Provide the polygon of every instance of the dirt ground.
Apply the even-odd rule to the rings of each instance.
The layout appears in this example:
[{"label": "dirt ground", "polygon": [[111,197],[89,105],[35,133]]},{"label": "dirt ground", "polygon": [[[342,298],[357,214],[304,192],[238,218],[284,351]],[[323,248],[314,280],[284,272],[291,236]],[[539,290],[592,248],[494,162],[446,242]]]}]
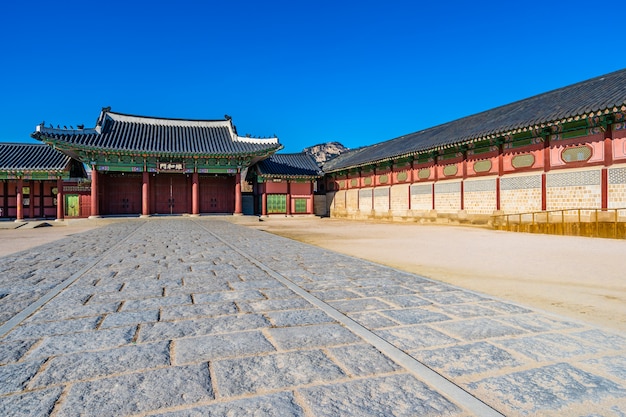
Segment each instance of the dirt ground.
[{"label": "dirt ground", "polygon": [[[495,231],[472,227],[365,222],[320,218],[295,218],[273,217],[259,222],[256,217],[224,217],[237,223],[294,239],[349,255],[379,263],[472,290],[626,333],[626,241],[620,240],[541,235]],[[107,222],[91,220],[63,226],[12,229],[0,228],[0,256],[27,249],[100,226]]]},{"label": "dirt ground", "polygon": [[269,218],[255,224],[256,228],[339,252],[379,263],[472,290],[622,332],[626,332],[626,241],[618,240],[505,232],[473,227],[365,222],[322,218]]}]

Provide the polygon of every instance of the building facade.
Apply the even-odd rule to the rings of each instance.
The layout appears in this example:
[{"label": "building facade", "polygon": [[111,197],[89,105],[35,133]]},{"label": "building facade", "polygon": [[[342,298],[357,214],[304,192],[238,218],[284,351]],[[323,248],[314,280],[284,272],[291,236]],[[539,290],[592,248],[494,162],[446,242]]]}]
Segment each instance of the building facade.
[{"label": "building facade", "polygon": [[609,210],[626,207],[626,69],[428,129],[342,154],[325,165],[328,211],[334,217],[400,219],[409,220],[447,218],[482,221],[495,214],[532,212],[571,209]]},{"label": "building facade", "polygon": [[242,214],[241,174],[244,170],[282,148],[277,138],[255,138],[239,136],[229,116],[222,120],[190,120],[159,118],[130,115],[112,112],[110,108],[103,108],[94,128],[62,129],[39,125],[31,136],[89,167],[91,171],[90,216],[113,215],[130,215],[187,214],[196,215],[210,213]]},{"label": "building facade", "polygon": [[32,219],[36,218],[41,219],[62,219],[69,215],[74,215],[79,203],[79,195],[76,191],[87,177],[82,164],[44,144],[0,143],[0,218],[17,220]]}]

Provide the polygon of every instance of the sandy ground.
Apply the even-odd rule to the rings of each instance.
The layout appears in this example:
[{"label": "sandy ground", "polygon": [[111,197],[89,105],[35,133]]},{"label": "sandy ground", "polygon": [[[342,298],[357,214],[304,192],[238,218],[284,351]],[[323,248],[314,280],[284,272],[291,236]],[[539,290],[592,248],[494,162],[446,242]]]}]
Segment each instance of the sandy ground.
[{"label": "sandy ground", "polygon": [[472,227],[363,222],[331,219],[305,218],[271,218],[258,223],[253,227],[343,253],[380,263],[465,288],[513,301],[518,303],[626,333],[626,240],[600,239],[504,232]]},{"label": "sandy ground", "polygon": [[[324,218],[287,218],[273,217],[259,222],[256,217],[227,217],[238,223],[357,257],[380,263],[455,285],[619,331],[626,333],[626,241],[618,240],[540,235],[494,231],[481,228],[349,221]],[[106,221],[86,221],[61,226],[33,228],[23,227],[18,229],[0,228],[0,256],[18,252],[102,225]]]}]

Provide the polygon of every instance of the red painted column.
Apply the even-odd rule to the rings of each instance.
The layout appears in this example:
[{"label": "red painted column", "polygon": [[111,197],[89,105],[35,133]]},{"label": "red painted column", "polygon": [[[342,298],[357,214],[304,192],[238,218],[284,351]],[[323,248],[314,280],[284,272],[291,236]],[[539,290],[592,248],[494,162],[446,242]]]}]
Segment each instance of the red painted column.
[{"label": "red painted column", "polygon": [[542,183],[542,211],[547,211],[547,177],[546,173],[550,171],[551,166],[550,161],[550,151],[551,153],[549,136],[545,136],[544,141],[544,172],[541,177]]},{"label": "red painted column", "polygon": [[97,167],[94,165],[91,172],[91,213],[90,218],[95,218],[99,217],[99,206],[98,191],[99,193],[98,187],[99,173],[98,175]]},{"label": "red painted column", "polygon": [[145,171],[142,174],[142,216],[145,217],[150,215],[150,203],[149,205],[150,199],[149,186],[150,176],[149,172]]},{"label": "red painted column", "polygon": [[242,200],[241,177],[241,173],[239,172],[238,171],[235,177],[236,184],[235,185],[235,208],[234,215],[242,215]]},{"label": "red painted column", "polygon": [[310,186],[309,193],[310,197],[307,201],[307,214],[314,214],[314,185],[311,181]]},{"label": "red painted column", "polygon": [[16,221],[23,221],[24,218],[23,213],[23,181],[20,177],[17,181],[16,199],[16,203],[17,207],[16,206],[17,214]]},{"label": "red painted column", "polygon": [[266,185],[267,184],[263,183],[262,188],[262,202],[261,213],[263,216],[267,216],[267,200]]},{"label": "red painted column", "polygon": [[192,215],[196,216],[199,215],[200,210],[199,209],[199,175],[196,171],[192,175]]},{"label": "red painted column", "polygon": [[290,185],[290,181],[287,181],[287,186],[286,205],[286,214],[287,216],[291,215],[291,202]]},{"label": "red painted column", "polygon": [[57,181],[57,209],[56,220],[59,221],[63,221],[64,219],[64,201],[63,182],[62,178],[58,178]]}]

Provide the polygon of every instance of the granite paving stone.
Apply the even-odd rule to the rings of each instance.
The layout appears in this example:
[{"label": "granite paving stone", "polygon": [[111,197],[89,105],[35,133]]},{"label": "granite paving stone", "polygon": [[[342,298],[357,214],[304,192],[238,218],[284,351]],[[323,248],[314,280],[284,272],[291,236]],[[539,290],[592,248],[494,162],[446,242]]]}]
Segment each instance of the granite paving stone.
[{"label": "granite paving stone", "polygon": [[417,325],[378,330],[374,333],[393,344],[399,348],[406,351],[443,345],[448,345],[457,342],[457,339],[453,338],[430,327],[422,325]]},{"label": "granite paving stone", "polygon": [[200,317],[211,317],[239,313],[236,304],[232,302],[218,302],[220,303],[186,305],[170,306],[166,306],[161,309],[161,320],[166,321]]},{"label": "granite paving stone", "polygon": [[125,345],[131,342],[136,331],[136,327],[133,326],[79,333],[53,336],[43,338],[40,344],[36,345],[27,355],[28,358],[43,358],[71,353],[103,349]]},{"label": "granite paving stone", "polygon": [[334,359],[345,369],[351,374],[357,376],[365,376],[389,373],[403,369],[402,368],[378,350],[372,346],[367,344],[359,344],[357,345],[350,345],[332,348],[327,349]]},{"label": "granite paving stone", "polygon": [[116,374],[168,366],[170,362],[170,342],[157,342],[159,343],[138,344],[100,351],[73,354],[52,358],[29,385],[34,388],[38,388],[75,381],[104,377]]},{"label": "granite paving stone", "polygon": [[54,321],[43,323],[27,323],[17,327],[7,335],[3,339],[7,341],[17,340],[38,339],[47,336],[62,335],[62,334],[82,332],[91,330],[95,330],[96,327],[101,320],[100,316],[86,318],[72,319],[61,321]]},{"label": "granite paving stone", "polygon": [[311,309],[307,310],[276,311],[265,313],[275,327],[298,326],[334,322],[334,320],[323,311],[315,309]]},{"label": "granite paving stone", "polygon": [[208,366],[204,364],[179,367],[171,367],[138,373],[129,374],[97,380],[77,383],[72,385],[67,396],[61,403],[57,416],[91,416],[95,417],[108,416],[123,416],[171,407],[194,403],[205,400],[210,400],[214,398]]},{"label": "granite paving stone", "polygon": [[338,345],[360,341],[360,339],[344,327],[337,324],[323,324],[319,325],[315,325],[286,328],[271,328],[267,330],[268,333],[279,348],[289,350],[287,349],[309,348],[313,347]]},{"label": "granite paving stone", "polygon": [[132,300],[124,301],[120,309],[121,312],[143,310],[149,310],[165,306],[188,305],[192,304],[191,296],[186,294],[182,295],[149,298],[138,300]]},{"label": "granite paving stone", "polygon": [[239,301],[262,300],[267,298],[257,290],[242,290],[240,291],[230,291],[207,293],[197,293],[193,294],[193,300],[195,304],[206,304],[224,301]]},{"label": "granite paving stone", "polygon": [[249,355],[273,351],[276,349],[258,330],[217,335],[211,335],[180,339],[175,342],[174,353],[175,363],[179,364],[194,363],[201,361],[207,361],[219,358],[229,357],[241,355]]},{"label": "granite paving stone", "polygon": [[298,417],[305,416],[305,413],[297,403],[292,393],[288,392],[282,392],[273,394],[263,395],[243,399],[225,402],[177,411],[155,414],[150,414],[150,416],[161,417],[213,417],[234,416],[277,417]]},{"label": "granite paving stone", "polygon": [[25,388],[28,381],[32,378],[42,365],[43,361],[41,360],[35,360],[33,361],[29,361],[12,364],[10,364],[0,367],[0,381],[2,382],[0,385],[0,395],[11,393],[18,392]]},{"label": "granite paving stone", "polygon": [[465,415],[461,409],[441,395],[410,375],[397,375],[359,380],[301,389],[299,390],[303,396],[308,407],[312,409],[314,415],[320,417],[361,416],[365,417],[394,416],[403,417],[426,416],[460,416]]},{"label": "granite paving stone", "polygon": [[478,393],[489,392],[488,396],[493,394],[505,408],[505,414],[514,415],[526,415],[540,411],[557,411],[568,413],[571,406],[587,402],[599,402],[609,397],[615,397],[626,411],[626,388],[607,379],[584,371],[566,363],[558,364],[517,372],[506,375],[488,378],[469,384],[469,389]]},{"label": "granite paving stone", "polygon": [[445,322],[437,323],[433,323],[433,327],[440,329],[464,340],[471,341],[497,337],[517,335],[528,333],[520,328],[513,327],[489,318],[477,318],[458,321]]},{"label": "granite paving stone", "polygon": [[237,304],[242,312],[257,313],[257,312],[274,311],[291,310],[307,308],[312,308],[313,306],[305,300],[301,298],[289,298],[287,299],[276,299],[256,301],[238,302]]},{"label": "granite paving stone", "polygon": [[410,308],[412,309],[392,310],[384,310],[380,312],[383,314],[402,324],[414,324],[443,321],[450,320],[450,317],[440,313],[418,308]]},{"label": "granite paving stone", "polygon": [[3,365],[16,362],[36,343],[36,340],[31,339],[29,340],[18,340],[11,342],[4,342],[0,343],[0,365]]},{"label": "granite paving stone", "polygon": [[317,350],[314,350],[271,354],[273,355],[257,356],[214,361],[213,366],[217,380],[218,393],[226,397],[270,391],[287,387],[295,387],[316,382],[327,382],[345,377],[344,372],[324,354]]},{"label": "granite paving stone", "polygon": [[344,313],[348,313],[355,312],[373,310],[383,310],[388,309],[392,307],[392,305],[386,303],[376,298],[362,298],[358,299],[335,301],[331,301],[327,304]]},{"label": "granite paving stone", "polygon": [[157,322],[159,319],[159,310],[144,310],[140,311],[136,311],[115,313],[107,314],[100,326],[101,329],[124,326],[133,324],[153,322]]},{"label": "granite paving stone", "polygon": [[241,331],[258,329],[271,326],[270,322],[262,315],[256,314],[245,314],[243,315],[233,315],[208,318],[191,319],[168,322],[149,323],[141,325],[139,330],[138,341],[144,342],[148,341],[167,340],[188,337]]},{"label": "granite paving stone", "polygon": [[48,416],[52,411],[56,402],[60,396],[62,391],[61,387],[27,392],[25,393],[0,397],[0,415],[4,416],[19,417],[27,417]]},{"label": "granite paving stone", "polygon": [[552,360],[556,361],[583,355],[592,354],[597,352],[597,348],[562,334],[543,334],[531,336],[497,341],[498,344],[511,351],[518,352],[536,361],[541,362]]},{"label": "granite paving stone", "polygon": [[363,326],[369,329],[377,329],[390,327],[397,326],[399,323],[396,322],[387,317],[383,316],[377,312],[361,312],[357,313],[350,313],[346,315]]},{"label": "granite paving stone", "polygon": [[489,343],[483,342],[469,344],[449,346],[437,349],[421,350],[412,351],[411,354],[422,363],[452,377],[474,374],[504,368],[520,366],[524,364],[518,360],[510,353]]}]

